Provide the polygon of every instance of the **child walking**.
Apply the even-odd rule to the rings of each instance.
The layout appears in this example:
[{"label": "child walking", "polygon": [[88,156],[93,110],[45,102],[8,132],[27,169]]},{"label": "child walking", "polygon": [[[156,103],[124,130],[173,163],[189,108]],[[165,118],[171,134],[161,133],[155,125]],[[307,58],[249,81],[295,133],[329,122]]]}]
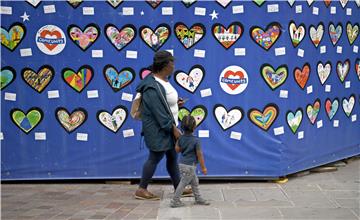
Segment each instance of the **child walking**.
[{"label": "child walking", "polygon": [[201,197],[199,190],[199,182],[198,178],[196,174],[196,167],[197,163],[200,163],[201,170],[204,175],[208,174],[206,169],[199,139],[193,135],[196,126],[196,122],[193,116],[188,115],[183,118],[181,122],[181,128],[183,129],[184,133],[178,140],[175,147],[176,152],[181,152],[181,158],[180,156],[179,166],[181,177],[180,182],[176,189],[175,194],[173,198],[170,203],[170,206],[173,208],[184,206],[185,204],[181,202],[180,198],[185,188],[189,184],[191,184],[192,190],[195,197],[195,204],[202,205],[210,205],[210,203]]}]

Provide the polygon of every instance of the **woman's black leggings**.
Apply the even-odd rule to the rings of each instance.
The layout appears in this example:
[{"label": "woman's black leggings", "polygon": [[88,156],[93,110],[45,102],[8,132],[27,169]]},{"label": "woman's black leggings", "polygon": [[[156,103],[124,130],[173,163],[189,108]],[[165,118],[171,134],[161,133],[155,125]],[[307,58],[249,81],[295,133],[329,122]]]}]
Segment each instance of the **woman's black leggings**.
[{"label": "woman's black leggings", "polygon": [[167,159],[166,164],[167,170],[169,174],[175,189],[178,185],[180,181],[180,176],[179,169],[177,161],[177,154],[175,150],[175,149],[165,151],[157,152],[149,150],[149,156],[147,160],[144,164],[140,184],[139,186],[142,188],[147,189],[149,182],[153,176],[155,172],[156,168],[158,164],[164,156],[165,154]]}]

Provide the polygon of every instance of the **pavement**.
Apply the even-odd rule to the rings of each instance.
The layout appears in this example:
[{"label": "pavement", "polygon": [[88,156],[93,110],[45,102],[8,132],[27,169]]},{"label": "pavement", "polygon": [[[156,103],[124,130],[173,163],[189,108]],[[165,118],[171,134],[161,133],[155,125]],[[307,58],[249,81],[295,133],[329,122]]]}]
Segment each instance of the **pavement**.
[{"label": "pavement", "polygon": [[1,186],[1,217],[5,220],[35,219],[39,220],[58,219],[74,220],[95,219],[166,219],[173,220],[202,219],[291,219],[360,219],[360,159],[355,159],[343,167],[339,167],[336,172],[314,173],[299,177],[290,177],[288,182],[284,183],[268,182],[233,182],[200,183],[200,189],[203,197],[211,201],[211,206],[203,206],[193,205],[193,198],[184,198],[185,207],[179,208],[170,208],[169,203],[174,191],[169,183],[155,184],[148,187],[150,191],[162,196],[161,201],[143,201],[134,199],[133,194],[138,187],[127,182],[97,183],[41,183],[11,184],[3,182]]}]

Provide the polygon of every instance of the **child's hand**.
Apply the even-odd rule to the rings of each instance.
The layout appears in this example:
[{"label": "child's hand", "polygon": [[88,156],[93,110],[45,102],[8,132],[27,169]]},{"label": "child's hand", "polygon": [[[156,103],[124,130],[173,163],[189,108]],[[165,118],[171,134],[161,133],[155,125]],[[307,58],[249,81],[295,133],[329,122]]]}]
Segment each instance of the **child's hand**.
[{"label": "child's hand", "polygon": [[208,168],[204,167],[202,168],[201,169],[202,173],[205,175],[207,175],[207,169]]}]

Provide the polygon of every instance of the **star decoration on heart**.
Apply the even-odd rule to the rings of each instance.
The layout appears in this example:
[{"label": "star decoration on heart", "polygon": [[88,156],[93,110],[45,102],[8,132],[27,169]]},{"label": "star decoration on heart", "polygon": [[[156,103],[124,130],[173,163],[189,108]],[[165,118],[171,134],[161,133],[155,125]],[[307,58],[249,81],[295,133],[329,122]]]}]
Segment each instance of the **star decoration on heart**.
[{"label": "star decoration on heart", "polygon": [[212,20],[217,19],[218,19],[218,15],[219,15],[214,9],[213,12],[210,14],[208,15],[212,17],[211,18]]},{"label": "star decoration on heart", "polygon": [[29,21],[29,17],[31,16],[26,14],[28,13],[24,12],[25,13],[21,16],[20,16],[23,20],[23,22],[28,21]]}]

